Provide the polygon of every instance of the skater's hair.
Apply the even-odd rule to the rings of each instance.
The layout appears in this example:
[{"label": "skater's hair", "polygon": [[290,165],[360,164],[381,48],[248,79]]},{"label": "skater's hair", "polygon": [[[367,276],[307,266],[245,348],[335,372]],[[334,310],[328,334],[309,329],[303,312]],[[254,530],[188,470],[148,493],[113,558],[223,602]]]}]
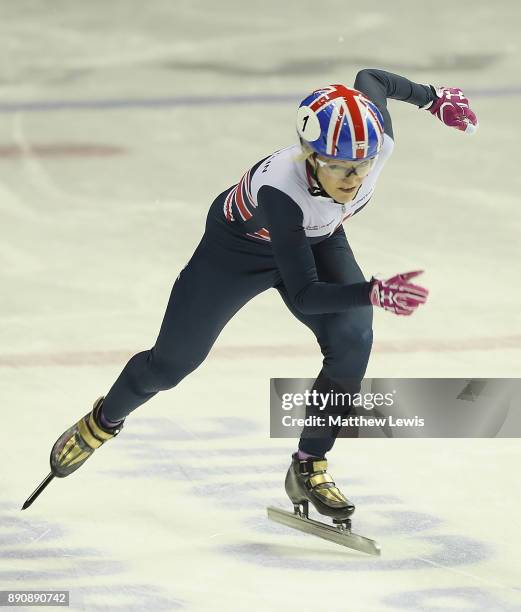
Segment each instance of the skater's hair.
[{"label": "skater's hair", "polygon": [[301,151],[296,155],[295,160],[299,162],[301,161],[305,161],[312,157],[316,152],[310,147],[308,143],[300,139],[300,143]]}]

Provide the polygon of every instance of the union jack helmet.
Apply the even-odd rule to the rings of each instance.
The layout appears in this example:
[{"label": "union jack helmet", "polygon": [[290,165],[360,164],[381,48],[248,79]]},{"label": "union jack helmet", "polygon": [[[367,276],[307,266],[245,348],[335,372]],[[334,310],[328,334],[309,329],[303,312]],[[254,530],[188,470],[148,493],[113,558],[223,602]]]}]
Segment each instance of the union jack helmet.
[{"label": "union jack helmet", "polygon": [[302,141],[319,155],[345,160],[363,160],[377,155],[383,143],[384,125],[383,117],[375,104],[359,91],[336,83],[315,91],[301,102],[297,115],[297,131]]}]

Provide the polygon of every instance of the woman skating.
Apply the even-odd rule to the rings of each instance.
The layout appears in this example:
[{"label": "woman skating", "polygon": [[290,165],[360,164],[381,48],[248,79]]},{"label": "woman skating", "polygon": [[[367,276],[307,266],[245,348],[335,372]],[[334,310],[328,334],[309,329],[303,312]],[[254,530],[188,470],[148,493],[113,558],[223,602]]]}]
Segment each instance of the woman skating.
[{"label": "woman skating", "polygon": [[[402,100],[429,111],[447,125],[466,132],[475,131],[478,122],[461,90],[416,84],[403,77],[372,68],[358,73],[353,89],[334,84],[315,91],[303,100],[296,115],[299,143],[276,152],[255,164],[236,184],[217,197],[210,208],[203,237],[193,255],[175,281],[158,338],[152,349],[133,355],[108,393],[95,402],[93,410],[60,436],[51,452],[51,474],[63,478],[79,468],[97,448],[120,432],[125,417],[160,391],[172,388],[203,362],[223,327],[251,298],[268,289],[276,287],[289,310],[315,334],[324,359],[313,388],[321,392],[358,393],[372,347],[372,307],[381,307],[398,315],[410,315],[427,300],[427,290],[410,282],[419,272],[399,274],[385,280],[365,279],[348,244],[342,223],[369,204],[378,178],[394,146],[393,128],[386,104],[388,98]],[[339,427],[305,427],[286,479],[286,490],[294,503],[311,501],[320,513],[341,520],[351,515],[355,506],[341,493],[327,472],[326,453],[333,447]]]}]

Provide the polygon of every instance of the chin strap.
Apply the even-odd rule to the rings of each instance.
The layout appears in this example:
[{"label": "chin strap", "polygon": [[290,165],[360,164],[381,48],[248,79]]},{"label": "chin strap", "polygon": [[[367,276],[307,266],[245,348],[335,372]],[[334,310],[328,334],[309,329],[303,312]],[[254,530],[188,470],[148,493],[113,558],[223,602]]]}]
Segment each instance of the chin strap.
[{"label": "chin strap", "polygon": [[308,191],[312,196],[317,197],[326,197],[331,199],[331,197],[323,188],[318,178],[316,169],[312,166],[308,160],[306,160],[306,171],[309,184]]}]

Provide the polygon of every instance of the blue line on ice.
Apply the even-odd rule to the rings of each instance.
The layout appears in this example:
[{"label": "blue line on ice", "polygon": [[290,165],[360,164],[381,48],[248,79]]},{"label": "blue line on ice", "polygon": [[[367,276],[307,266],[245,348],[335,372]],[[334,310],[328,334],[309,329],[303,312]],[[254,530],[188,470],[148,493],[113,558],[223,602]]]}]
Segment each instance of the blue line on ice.
[{"label": "blue line on ice", "polygon": [[[182,96],[171,96],[152,98],[124,98],[81,100],[52,100],[0,102],[0,113],[29,112],[39,112],[65,110],[97,110],[143,108],[168,108],[217,105],[265,104],[292,103],[298,102],[302,98],[302,93],[297,93],[262,95],[258,94],[222,96],[204,95]],[[494,97],[517,96],[521,95],[521,87],[498,87],[486,89],[465,89],[465,93],[470,97]]]}]

